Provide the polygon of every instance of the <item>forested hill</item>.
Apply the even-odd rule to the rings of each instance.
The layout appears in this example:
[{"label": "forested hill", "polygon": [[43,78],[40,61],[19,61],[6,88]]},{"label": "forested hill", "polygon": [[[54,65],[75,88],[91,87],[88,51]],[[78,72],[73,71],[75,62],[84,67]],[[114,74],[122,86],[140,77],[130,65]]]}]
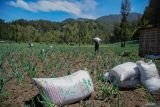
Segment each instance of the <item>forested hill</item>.
[{"label": "forested hill", "polygon": [[[96,19],[95,18],[96,21],[108,24],[112,24],[119,23],[121,22],[121,18],[122,18],[121,14],[110,14],[112,15],[103,16]],[[128,21],[130,22],[138,20],[142,17],[142,14],[133,12],[134,13],[130,13],[128,17]],[[70,18],[66,19],[62,22],[80,21],[84,21],[89,20],[91,19],[80,18],[76,19]]]},{"label": "forested hill", "polygon": [[[112,23],[110,24],[116,23],[120,23],[121,21],[122,16],[119,14],[112,14],[114,15],[103,16],[96,19],[97,21],[105,23]],[[128,20],[130,22],[135,21],[140,19],[142,16],[142,14],[138,13],[131,13],[130,15],[129,13]]]},{"label": "forested hill", "polygon": [[[78,19],[67,19],[62,22],[55,22],[44,20],[30,20],[30,21],[23,19],[16,20],[11,22],[5,22],[4,20],[0,19],[0,40],[10,40],[18,42],[26,42],[30,41],[37,42],[47,42],[66,43],[93,43],[92,38],[96,36],[99,36],[103,41],[103,43],[116,42],[120,41],[119,40],[119,25],[119,21],[115,21],[115,23],[107,24],[102,21],[103,20],[99,21],[100,18],[96,20],[92,20],[80,18]],[[132,33],[137,26],[139,21],[139,18],[138,20],[134,19],[136,20],[128,22],[129,26],[127,31],[128,33],[128,39],[133,39],[132,37]],[[112,21],[107,20],[105,19],[106,22],[110,22]],[[118,20],[120,19],[116,19],[114,20]]]}]

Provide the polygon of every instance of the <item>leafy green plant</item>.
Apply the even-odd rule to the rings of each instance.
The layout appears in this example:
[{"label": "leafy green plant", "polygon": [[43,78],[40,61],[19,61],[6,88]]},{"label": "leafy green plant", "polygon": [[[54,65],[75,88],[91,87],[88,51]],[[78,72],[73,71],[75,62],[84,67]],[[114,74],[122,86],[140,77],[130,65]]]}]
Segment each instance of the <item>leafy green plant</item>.
[{"label": "leafy green plant", "polygon": [[116,86],[110,85],[108,85],[110,84],[106,82],[106,84],[102,83],[100,88],[99,91],[101,94],[102,92],[102,97],[105,98],[105,97],[109,98],[114,95],[118,95],[119,94],[119,90]]},{"label": "leafy green plant", "polygon": [[49,107],[55,107],[56,106],[48,97],[43,89],[41,89],[41,96],[43,100],[43,101],[38,98],[38,101],[44,105],[44,106]]},{"label": "leafy green plant", "polygon": [[14,71],[12,73],[14,78],[16,78],[18,84],[22,82],[24,78],[24,76],[19,72],[17,68],[14,68]]},{"label": "leafy green plant", "polygon": [[120,95],[118,95],[117,107],[121,107],[121,102]]},{"label": "leafy green plant", "polygon": [[29,63],[28,67],[29,65],[29,70],[28,68],[27,72],[30,77],[36,77],[36,76],[38,72],[38,71],[37,67],[33,66]]},{"label": "leafy green plant", "polygon": [[21,72],[20,68],[13,59],[9,59],[9,62],[12,66],[12,70],[13,70],[12,74],[13,76],[16,80],[18,84],[22,82],[24,78],[24,77]]}]

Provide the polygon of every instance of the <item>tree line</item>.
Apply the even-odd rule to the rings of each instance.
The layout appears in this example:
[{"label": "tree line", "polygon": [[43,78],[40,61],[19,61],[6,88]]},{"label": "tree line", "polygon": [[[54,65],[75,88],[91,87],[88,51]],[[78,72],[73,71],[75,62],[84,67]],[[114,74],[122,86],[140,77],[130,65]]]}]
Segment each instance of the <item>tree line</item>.
[{"label": "tree line", "polygon": [[149,26],[153,27],[156,26],[160,26],[160,0],[150,0],[149,3],[144,12],[144,15],[136,20],[132,21],[127,21],[127,17],[129,13],[130,9],[129,10],[130,7],[128,3],[129,0],[123,0],[121,7],[121,12],[123,17],[121,23],[116,22],[111,24],[112,23],[100,22],[100,21],[85,19],[87,20],[74,20],[59,22],[54,22],[46,20],[30,20],[30,21],[23,19],[15,20],[11,22],[5,22],[5,20],[1,19],[0,20],[0,40],[7,40],[19,42],[44,42],[63,43],[67,43],[65,44],[74,43],[92,43],[92,38],[96,37],[96,36],[100,37],[103,41],[103,43],[108,43],[121,42],[129,40],[138,40],[139,34],[140,33],[137,33],[139,27],[145,27]]},{"label": "tree line", "polygon": [[[46,20],[30,20],[30,21],[23,19],[16,20],[11,22],[5,22],[4,20],[0,19],[0,40],[7,40],[19,42],[41,42],[60,43],[67,43],[65,44],[74,43],[82,43],[80,44],[87,43],[93,43],[92,38],[96,37],[96,36],[100,37],[103,41],[103,43],[109,43],[118,42],[120,41],[120,37],[119,33],[120,29],[120,25],[119,23],[111,24],[106,24],[94,20],[76,21],[58,22],[54,22]],[[132,37],[132,33],[137,26],[138,21],[131,21],[133,22],[128,22],[127,35],[127,39],[130,40],[135,39]]]}]

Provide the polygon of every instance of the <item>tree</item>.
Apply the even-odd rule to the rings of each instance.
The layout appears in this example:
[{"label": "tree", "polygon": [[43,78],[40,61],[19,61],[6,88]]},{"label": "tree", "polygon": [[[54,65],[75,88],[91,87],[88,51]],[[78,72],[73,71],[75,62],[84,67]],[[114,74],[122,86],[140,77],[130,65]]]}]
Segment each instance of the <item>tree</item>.
[{"label": "tree", "polygon": [[85,22],[79,21],[79,29],[78,33],[79,39],[79,47],[80,45],[80,44],[84,37],[86,32],[84,26],[85,28],[84,23]]},{"label": "tree", "polygon": [[[93,20],[78,20],[66,22],[54,22],[43,20],[34,20],[28,21],[30,20],[21,19],[10,22],[5,22],[4,20],[0,19],[0,40],[10,40],[18,42],[25,42],[29,41],[36,42],[48,42],[67,43],[93,43],[92,38],[96,37],[96,36],[100,37],[103,41],[103,43],[115,42],[119,42],[120,40],[120,25],[121,24],[117,23],[117,26],[115,22],[115,26],[112,24],[107,24],[103,23]],[[133,29],[131,28],[135,28],[136,23],[131,23],[133,24],[128,24],[130,25],[126,28],[130,28],[126,30],[127,33],[132,31]]]},{"label": "tree", "polygon": [[5,27],[6,25],[4,20],[0,19],[0,39],[4,39],[5,29]]},{"label": "tree", "polygon": [[160,26],[160,0],[150,0],[149,2],[149,6],[147,7],[146,8],[143,16],[141,22],[141,26],[142,24],[145,28],[147,25],[156,26]]},{"label": "tree", "polygon": [[120,25],[121,30],[120,31],[121,46],[121,47],[125,47],[125,42],[127,38],[128,34],[127,36],[127,25],[128,21],[127,23],[127,18],[130,12],[131,7],[130,2],[129,0],[122,0],[121,9],[122,19]]},{"label": "tree", "polygon": [[120,28],[119,24],[114,24],[113,31],[113,35],[110,39],[111,44],[112,43],[121,41],[120,40],[120,35],[119,37],[120,33]]}]

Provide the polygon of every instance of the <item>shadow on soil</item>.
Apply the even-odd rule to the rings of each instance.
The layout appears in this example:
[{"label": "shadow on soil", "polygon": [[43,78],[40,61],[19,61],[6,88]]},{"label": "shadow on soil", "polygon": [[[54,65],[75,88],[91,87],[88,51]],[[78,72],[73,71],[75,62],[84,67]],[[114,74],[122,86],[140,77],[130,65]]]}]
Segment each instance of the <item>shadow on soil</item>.
[{"label": "shadow on soil", "polygon": [[39,102],[39,100],[42,101],[42,98],[40,94],[37,95],[33,97],[33,98],[28,101],[25,102],[26,107],[43,107],[43,104]]}]

